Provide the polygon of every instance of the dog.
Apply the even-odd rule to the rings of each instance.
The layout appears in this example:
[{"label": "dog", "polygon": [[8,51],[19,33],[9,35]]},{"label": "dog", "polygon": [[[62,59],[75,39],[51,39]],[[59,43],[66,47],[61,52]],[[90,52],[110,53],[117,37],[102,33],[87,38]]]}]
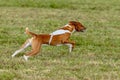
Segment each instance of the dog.
[{"label": "dog", "polygon": [[70,41],[69,39],[72,33],[76,31],[78,32],[82,32],[86,29],[80,22],[76,21],[68,21],[70,22],[61,28],[49,34],[38,34],[31,32],[30,32],[28,28],[26,28],[25,33],[32,36],[32,38],[26,40],[26,42],[22,45],[20,49],[15,51],[12,55],[12,57],[14,57],[19,53],[29,46],[33,47],[32,48],[32,50],[23,56],[26,61],[27,61],[29,57],[37,54],[40,52],[40,49],[43,44],[46,44],[54,46],[66,45],[69,46],[69,51],[70,53],[73,49],[75,45],[75,42],[74,41]]}]

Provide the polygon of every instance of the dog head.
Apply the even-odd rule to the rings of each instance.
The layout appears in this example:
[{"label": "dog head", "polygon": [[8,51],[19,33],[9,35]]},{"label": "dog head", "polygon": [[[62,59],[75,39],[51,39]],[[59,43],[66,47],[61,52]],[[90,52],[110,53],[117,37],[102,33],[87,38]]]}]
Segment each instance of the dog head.
[{"label": "dog head", "polygon": [[86,29],[80,22],[74,21],[70,21],[69,24],[75,27],[75,30],[79,32],[84,32],[85,28]]}]

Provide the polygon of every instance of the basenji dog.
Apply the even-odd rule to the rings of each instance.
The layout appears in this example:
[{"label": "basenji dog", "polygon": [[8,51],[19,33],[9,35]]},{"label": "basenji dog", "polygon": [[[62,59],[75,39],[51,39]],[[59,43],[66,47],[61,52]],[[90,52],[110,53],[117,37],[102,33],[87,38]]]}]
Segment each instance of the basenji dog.
[{"label": "basenji dog", "polygon": [[24,59],[27,61],[29,57],[37,54],[40,52],[40,49],[43,44],[53,45],[53,46],[68,45],[69,47],[69,51],[70,53],[73,49],[75,45],[75,42],[74,41],[70,41],[69,39],[72,33],[76,31],[78,32],[82,32],[86,29],[80,22],[76,21],[69,21],[69,23],[55,31],[49,34],[37,34],[30,31],[28,30],[30,29],[26,28],[25,33],[32,36],[31,38],[26,40],[26,41],[19,50],[15,51],[12,56],[13,57],[15,56],[29,46],[33,47],[32,48],[32,50],[26,54],[24,55]]}]

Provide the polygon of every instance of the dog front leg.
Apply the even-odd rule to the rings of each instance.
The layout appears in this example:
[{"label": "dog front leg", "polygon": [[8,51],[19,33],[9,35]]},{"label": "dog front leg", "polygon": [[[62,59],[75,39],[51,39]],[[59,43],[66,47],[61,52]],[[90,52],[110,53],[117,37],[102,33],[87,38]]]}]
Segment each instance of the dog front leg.
[{"label": "dog front leg", "polygon": [[66,41],[63,43],[69,47],[69,51],[70,53],[73,49],[75,45],[75,42],[71,41]]}]

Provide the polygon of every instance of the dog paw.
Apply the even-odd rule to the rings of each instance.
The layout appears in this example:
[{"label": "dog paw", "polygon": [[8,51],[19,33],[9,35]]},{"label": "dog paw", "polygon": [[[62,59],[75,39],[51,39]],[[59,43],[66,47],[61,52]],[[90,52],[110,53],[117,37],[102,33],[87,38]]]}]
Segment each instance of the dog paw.
[{"label": "dog paw", "polygon": [[10,56],[13,58],[16,56],[14,54]]},{"label": "dog paw", "polygon": [[28,61],[29,56],[23,55],[25,56],[23,56],[26,61]]}]

